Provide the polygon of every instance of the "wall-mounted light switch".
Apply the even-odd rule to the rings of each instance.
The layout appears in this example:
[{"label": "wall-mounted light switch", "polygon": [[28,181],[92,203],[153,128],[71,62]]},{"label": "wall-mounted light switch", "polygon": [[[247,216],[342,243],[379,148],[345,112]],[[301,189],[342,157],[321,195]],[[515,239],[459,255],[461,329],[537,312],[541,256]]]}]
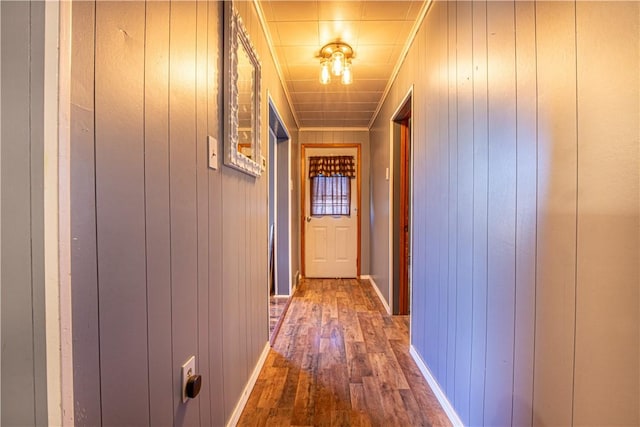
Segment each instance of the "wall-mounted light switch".
[{"label": "wall-mounted light switch", "polygon": [[212,136],[208,136],[208,164],[211,169],[218,170],[218,146],[217,139]]},{"label": "wall-mounted light switch", "polygon": [[390,173],[388,166],[385,171],[385,178],[388,182],[389,178],[389,171]]}]

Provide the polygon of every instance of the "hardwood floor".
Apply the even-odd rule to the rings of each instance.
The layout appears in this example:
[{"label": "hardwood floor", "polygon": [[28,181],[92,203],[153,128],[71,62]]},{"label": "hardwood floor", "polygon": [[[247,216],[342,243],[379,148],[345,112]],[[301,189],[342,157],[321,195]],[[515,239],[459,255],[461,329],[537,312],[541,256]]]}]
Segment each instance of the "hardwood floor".
[{"label": "hardwood floor", "polygon": [[449,421],[409,353],[408,345],[409,317],[387,315],[368,281],[352,279],[305,279],[300,284],[291,302],[278,335],[237,425],[245,426],[409,426],[450,425]]},{"label": "hardwood floor", "polygon": [[284,311],[287,306],[289,300],[289,296],[277,296],[271,295],[269,301],[269,336],[271,337],[274,332],[277,325],[280,321],[280,319]]}]

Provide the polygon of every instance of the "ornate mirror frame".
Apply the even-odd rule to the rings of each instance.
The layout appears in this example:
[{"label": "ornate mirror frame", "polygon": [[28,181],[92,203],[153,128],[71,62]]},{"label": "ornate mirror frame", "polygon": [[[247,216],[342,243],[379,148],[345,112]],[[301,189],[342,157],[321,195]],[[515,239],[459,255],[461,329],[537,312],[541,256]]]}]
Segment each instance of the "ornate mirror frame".
[{"label": "ornate mirror frame", "polygon": [[[232,167],[259,178],[262,171],[261,134],[261,65],[257,54],[250,40],[249,35],[239,14],[232,1],[224,1],[224,8],[224,127],[224,164]],[[251,158],[239,152],[239,127],[238,50],[243,48],[244,48],[254,69],[254,75],[251,119],[252,125]]]}]

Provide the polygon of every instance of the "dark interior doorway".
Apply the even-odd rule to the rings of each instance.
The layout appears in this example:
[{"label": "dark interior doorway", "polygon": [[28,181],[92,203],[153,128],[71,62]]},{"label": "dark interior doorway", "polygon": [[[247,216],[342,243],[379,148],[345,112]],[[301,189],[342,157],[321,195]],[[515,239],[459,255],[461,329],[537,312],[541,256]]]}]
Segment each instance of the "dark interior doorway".
[{"label": "dark interior doorway", "polygon": [[393,118],[393,223],[392,227],[393,241],[393,313],[399,315],[408,315],[410,310],[410,262],[411,238],[410,234],[411,172],[411,129],[412,123],[411,119],[412,111],[411,95],[409,95],[400,106]]}]

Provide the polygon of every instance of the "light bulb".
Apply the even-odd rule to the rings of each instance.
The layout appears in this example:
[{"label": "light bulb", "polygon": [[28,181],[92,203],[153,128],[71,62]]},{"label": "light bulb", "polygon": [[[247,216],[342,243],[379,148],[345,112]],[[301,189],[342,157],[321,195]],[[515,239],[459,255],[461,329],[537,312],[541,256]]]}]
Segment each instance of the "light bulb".
[{"label": "light bulb", "polygon": [[351,67],[351,61],[347,60],[345,64],[342,76],[342,81],[341,79],[342,84],[347,85],[351,84],[353,80],[352,76]]},{"label": "light bulb", "polygon": [[326,60],[321,63],[320,83],[321,82],[322,84],[326,84],[330,83],[331,79],[329,68],[329,64],[327,60]]},{"label": "light bulb", "polygon": [[339,76],[342,74],[344,66],[344,55],[341,51],[337,51],[332,54],[332,71],[335,76]]}]

